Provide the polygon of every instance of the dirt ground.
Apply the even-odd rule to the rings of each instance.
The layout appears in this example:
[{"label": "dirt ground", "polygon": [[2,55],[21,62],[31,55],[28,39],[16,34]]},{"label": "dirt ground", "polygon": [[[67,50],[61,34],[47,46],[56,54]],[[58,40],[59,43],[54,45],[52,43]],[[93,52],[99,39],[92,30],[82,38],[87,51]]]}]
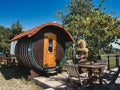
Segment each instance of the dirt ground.
[{"label": "dirt ground", "polygon": [[13,67],[9,66],[11,67],[5,66],[0,66],[0,90],[42,90],[44,89],[39,86],[35,84],[35,82],[27,80],[26,76],[28,75],[22,71],[16,71],[16,67],[14,66],[15,67],[11,66]]}]

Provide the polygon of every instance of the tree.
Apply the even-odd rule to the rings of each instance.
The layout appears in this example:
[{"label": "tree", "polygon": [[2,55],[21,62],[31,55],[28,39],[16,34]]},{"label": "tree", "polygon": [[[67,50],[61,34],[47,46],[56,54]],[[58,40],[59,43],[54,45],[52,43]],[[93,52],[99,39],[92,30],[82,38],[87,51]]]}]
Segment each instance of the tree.
[{"label": "tree", "polygon": [[21,26],[19,19],[18,22],[17,20],[15,24],[14,22],[11,26],[11,38],[12,38],[22,32],[22,24]]},{"label": "tree", "polygon": [[10,38],[10,29],[8,28],[6,28],[2,26],[0,26],[0,52],[2,52],[6,54],[8,51],[9,53],[10,44],[8,43]]},{"label": "tree", "polygon": [[2,52],[6,54],[9,54],[10,50],[10,45],[9,40],[11,39],[18,34],[22,32],[22,27],[19,21],[19,19],[17,22],[12,24],[11,27],[12,28],[5,28],[4,26],[0,26],[0,52]]},{"label": "tree", "polygon": [[101,0],[101,2],[98,6],[98,8],[94,8],[93,5],[94,7],[92,0],[72,0],[69,2],[71,2],[69,6],[67,8],[69,13],[60,12],[56,13],[61,17],[59,17],[62,21],[64,26],[67,27],[68,31],[71,32],[74,37],[75,37],[76,41],[76,43],[78,39],[83,38],[85,39],[87,43],[87,47],[89,48],[89,58],[93,58],[91,59],[95,58],[93,57],[100,54],[100,49],[105,50],[105,48],[109,46],[110,43],[114,41],[114,38],[115,36],[120,34],[120,28],[119,23],[120,25],[120,20],[119,18],[115,18],[111,15],[104,12],[103,13],[102,5],[104,2],[104,0]]}]

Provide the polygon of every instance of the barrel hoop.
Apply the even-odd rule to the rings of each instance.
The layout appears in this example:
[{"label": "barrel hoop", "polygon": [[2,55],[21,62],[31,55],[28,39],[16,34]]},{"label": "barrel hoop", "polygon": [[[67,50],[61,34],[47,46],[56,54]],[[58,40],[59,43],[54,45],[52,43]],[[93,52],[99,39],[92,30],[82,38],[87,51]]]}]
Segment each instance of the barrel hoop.
[{"label": "barrel hoop", "polygon": [[30,50],[29,51],[29,52],[31,56],[32,60],[31,58],[33,65],[34,63],[35,67],[43,71],[43,68],[38,65],[34,57],[33,53],[33,49],[34,43],[30,43],[29,45],[29,49],[32,49]]},{"label": "barrel hoop", "polygon": [[65,51],[64,56],[59,65],[60,68],[63,64],[65,60],[66,56],[66,48]]},{"label": "barrel hoop", "polygon": [[49,69],[45,69],[38,65],[34,57],[33,50],[34,43],[32,42],[33,43],[29,44],[29,49],[32,49],[30,50],[29,50],[30,56],[31,54],[32,59],[31,59],[36,68],[37,68],[45,72],[49,72],[57,69],[62,66],[65,59],[66,54],[66,50],[64,56],[64,57],[61,61],[61,63],[57,66],[53,68]]}]

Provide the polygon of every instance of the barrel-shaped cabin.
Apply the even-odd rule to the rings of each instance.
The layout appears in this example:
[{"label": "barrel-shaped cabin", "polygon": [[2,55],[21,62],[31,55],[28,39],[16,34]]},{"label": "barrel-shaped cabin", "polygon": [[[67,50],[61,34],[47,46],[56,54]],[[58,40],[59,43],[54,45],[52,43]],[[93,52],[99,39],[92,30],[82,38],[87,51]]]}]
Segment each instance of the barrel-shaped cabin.
[{"label": "barrel-shaped cabin", "polygon": [[22,33],[21,33],[13,38],[11,41],[16,41],[17,39],[17,43],[15,49],[15,55],[18,61],[23,65],[28,68],[34,68],[41,71],[46,72],[54,70],[58,70],[63,64],[65,55],[65,51],[66,45],[65,47],[66,42],[74,42],[74,40],[70,33],[66,31],[62,25],[53,22],[49,22],[38,26]]}]

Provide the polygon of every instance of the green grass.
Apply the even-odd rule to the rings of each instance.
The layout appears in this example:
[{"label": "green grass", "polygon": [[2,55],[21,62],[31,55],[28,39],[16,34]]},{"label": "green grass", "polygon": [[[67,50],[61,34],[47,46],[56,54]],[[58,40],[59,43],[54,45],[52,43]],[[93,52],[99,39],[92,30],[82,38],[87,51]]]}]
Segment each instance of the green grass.
[{"label": "green grass", "polygon": [[[110,68],[115,68],[116,66],[116,54],[109,54],[110,66]],[[101,55],[101,59],[106,60],[108,63],[108,55]]]}]

